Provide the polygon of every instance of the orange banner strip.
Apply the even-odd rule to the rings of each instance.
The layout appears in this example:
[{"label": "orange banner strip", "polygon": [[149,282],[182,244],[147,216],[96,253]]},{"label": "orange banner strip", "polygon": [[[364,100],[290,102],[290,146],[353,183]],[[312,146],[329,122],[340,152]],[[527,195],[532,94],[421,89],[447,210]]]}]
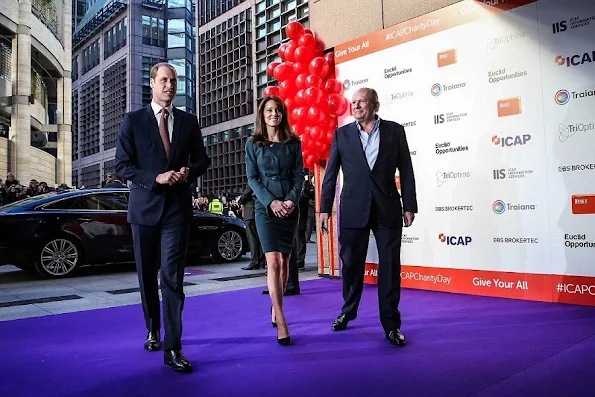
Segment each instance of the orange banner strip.
[{"label": "orange banner strip", "polygon": [[424,37],[468,23],[502,12],[510,10],[536,2],[538,0],[467,0],[452,5],[368,35],[346,42],[335,47],[335,64],[339,64],[392,47]]},{"label": "orange banner strip", "polygon": [[[408,288],[506,298],[551,302],[566,303],[595,306],[595,277],[505,272],[480,270],[424,267],[403,265],[401,272],[401,287]],[[376,284],[376,273],[378,265],[373,263],[366,263],[365,283]]]}]

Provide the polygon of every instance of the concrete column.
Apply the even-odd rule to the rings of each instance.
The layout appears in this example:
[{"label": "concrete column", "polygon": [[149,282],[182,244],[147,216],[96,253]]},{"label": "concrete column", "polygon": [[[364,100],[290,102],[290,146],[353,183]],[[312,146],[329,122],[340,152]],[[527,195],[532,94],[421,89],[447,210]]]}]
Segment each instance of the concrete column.
[{"label": "concrete column", "polygon": [[57,80],[57,105],[58,111],[57,118],[58,123],[57,146],[57,157],[56,184],[66,183],[70,187],[72,183],[72,141],[71,118],[71,81],[70,77],[63,77]]},{"label": "concrete column", "polygon": [[21,183],[27,185],[30,178],[30,147],[31,138],[29,97],[31,93],[31,17],[31,0],[19,0],[19,19],[17,29],[12,45],[13,56],[12,61],[12,94],[11,127],[9,137],[9,147],[10,161],[9,168]]}]

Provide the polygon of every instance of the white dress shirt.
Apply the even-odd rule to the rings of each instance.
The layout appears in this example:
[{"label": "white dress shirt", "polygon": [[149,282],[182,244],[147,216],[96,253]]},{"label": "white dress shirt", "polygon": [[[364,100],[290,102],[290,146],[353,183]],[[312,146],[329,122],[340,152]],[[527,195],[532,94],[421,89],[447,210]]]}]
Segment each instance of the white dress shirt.
[{"label": "white dress shirt", "polygon": [[370,170],[372,170],[374,166],[378,156],[379,150],[380,136],[380,118],[376,115],[376,120],[371,131],[368,133],[363,130],[361,126],[357,121],[355,122],[360,135],[361,144],[365,154],[366,159],[368,163]]},{"label": "white dress shirt", "polygon": [[[171,145],[172,140],[174,121],[173,110],[173,106],[171,103],[166,109],[168,110],[169,114],[167,119],[168,123],[169,140]],[[158,126],[159,126],[161,119],[161,113],[162,107],[154,102],[152,100],[151,105],[152,109],[156,118]]]}]

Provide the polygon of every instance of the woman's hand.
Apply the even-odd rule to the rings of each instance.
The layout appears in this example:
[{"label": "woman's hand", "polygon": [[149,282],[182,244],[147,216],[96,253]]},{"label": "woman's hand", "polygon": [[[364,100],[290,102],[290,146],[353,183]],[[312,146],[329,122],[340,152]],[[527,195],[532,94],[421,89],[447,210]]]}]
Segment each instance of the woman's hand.
[{"label": "woman's hand", "polygon": [[275,215],[275,216],[280,217],[286,217],[290,212],[285,203],[279,200],[273,200],[270,205],[271,209]]},{"label": "woman's hand", "polygon": [[288,217],[295,208],[295,204],[292,201],[288,200],[287,200],[282,203],[287,207],[288,211],[287,215]]}]

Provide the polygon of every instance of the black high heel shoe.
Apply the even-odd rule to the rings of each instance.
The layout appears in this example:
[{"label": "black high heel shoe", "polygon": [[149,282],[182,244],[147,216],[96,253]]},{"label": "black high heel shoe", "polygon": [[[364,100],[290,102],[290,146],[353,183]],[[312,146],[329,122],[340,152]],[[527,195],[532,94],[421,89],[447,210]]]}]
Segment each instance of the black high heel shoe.
[{"label": "black high heel shoe", "polygon": [[[273,322],[272,320],[272,326],[276,328],[277,328],[277,326],[276,322]],[[270,311],[272,316],[272,314],[273,306],[271,306]]]},{"label": "black high heel shoe", "polygon": [[285,346],[290,344],[290,335],[284,338],[279,338],[279,330],[277,327],[277,340],[280,345],[284,345]]}]

